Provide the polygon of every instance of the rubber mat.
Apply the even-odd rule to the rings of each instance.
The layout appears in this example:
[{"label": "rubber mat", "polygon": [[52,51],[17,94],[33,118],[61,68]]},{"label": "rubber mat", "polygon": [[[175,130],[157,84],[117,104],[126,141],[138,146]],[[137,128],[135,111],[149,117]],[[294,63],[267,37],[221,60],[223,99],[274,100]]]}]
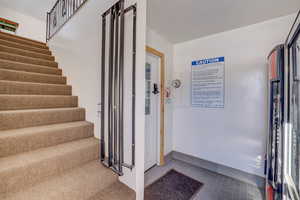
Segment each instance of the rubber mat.
[{"label": "rubber mat", "polygon": [[170,171],[153,183],[147,187],[146,186],[145,193],[145,200],[188,200],[192,198],[201,188],[203,184],[174,170],[170,170]]}]

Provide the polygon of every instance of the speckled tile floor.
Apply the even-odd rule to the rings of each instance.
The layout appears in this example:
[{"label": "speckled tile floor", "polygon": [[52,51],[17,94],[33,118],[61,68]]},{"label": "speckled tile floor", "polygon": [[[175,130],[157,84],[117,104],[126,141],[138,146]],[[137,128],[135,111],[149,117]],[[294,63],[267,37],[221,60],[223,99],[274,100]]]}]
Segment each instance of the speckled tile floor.
[{"label": "speckled tile floor", "polygon": [[164,166],[160,167],[156,166],[145,173],[145,186],[147,186],[166,173],[171,169],[174,169],[203,183],[204,185],[201,189],[195,196],[192,200],[264,200],[264,193],[263,189],[256,187],[258,186],[253,185],[222,175],[215,173],[205,169],[194,166],[178,160],[171,160]]}]

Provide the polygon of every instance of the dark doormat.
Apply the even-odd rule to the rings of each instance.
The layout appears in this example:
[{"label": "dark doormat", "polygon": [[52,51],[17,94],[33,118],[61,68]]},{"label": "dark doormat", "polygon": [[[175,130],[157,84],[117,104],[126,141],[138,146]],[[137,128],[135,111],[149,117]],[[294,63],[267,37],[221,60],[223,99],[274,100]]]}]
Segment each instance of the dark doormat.
[{"label": "dark doormat", "polygon": [[188,200],[192,198],[199,190],[203,185],[203,184],[178,172],[174,170],[170,170],[167,174],[160,178],[145,189],[145,200]]}]

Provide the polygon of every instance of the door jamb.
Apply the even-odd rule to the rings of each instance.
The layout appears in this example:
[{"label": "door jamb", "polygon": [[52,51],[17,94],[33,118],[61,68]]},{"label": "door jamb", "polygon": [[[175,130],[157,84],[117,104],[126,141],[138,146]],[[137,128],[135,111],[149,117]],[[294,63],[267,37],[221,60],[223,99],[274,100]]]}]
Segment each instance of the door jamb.
[{"label": "door jamb", "polygon": [[154,55],[159,57],[160,59],[160,89],[161,93],[160,98],[160,140],[160,152],[159,165],[164,165],[165,163],[164,155],[165,137],[165,57],[164,53],[161,52],[151,47],[146,45],[146,52],[147,52]]}]

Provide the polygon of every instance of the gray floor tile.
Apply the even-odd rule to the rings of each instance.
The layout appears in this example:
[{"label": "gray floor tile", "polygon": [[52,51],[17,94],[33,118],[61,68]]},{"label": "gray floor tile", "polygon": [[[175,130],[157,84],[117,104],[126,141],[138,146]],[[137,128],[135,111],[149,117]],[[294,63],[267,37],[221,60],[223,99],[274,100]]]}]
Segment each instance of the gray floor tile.
[{"label": "gray floor tile", "polygon": [[159,167],[155,167],[145,173],[145,186],[147,186],[162,176],[170,170],[173,169],[195,179],[204,184],[200,191],[194,196],[193,200],[264,200],[264,194],[263,190],[255,186],[232,178],[212,172],[208,170],[194,166],[178,160],[171,160],[164,166]]}]

